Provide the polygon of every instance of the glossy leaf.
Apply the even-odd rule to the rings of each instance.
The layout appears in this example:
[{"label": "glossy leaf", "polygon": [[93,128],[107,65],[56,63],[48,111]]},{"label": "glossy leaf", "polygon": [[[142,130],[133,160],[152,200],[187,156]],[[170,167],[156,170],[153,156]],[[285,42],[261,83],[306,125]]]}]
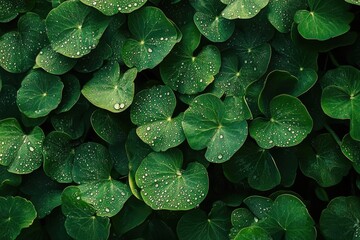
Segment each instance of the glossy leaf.
[{"label": "glossy leaf", "polygon": [[109,16],[114,15],[120,12],[123,13],[129,13],[138,9],[142,6],[148,1],[146,0],[130,0],[132,1],[124,0],[113,0],[109,1],[103,0],[95,0],[97,1],[89,0],[81,0],[81,2],[89,6],[91,6],[95,8],[104,14]]},{"label": "glossy leaf", "polygon": [[112,62],[102,68],[96,73],[92,79],[85,84],[82,90],[82,94],[93,104],[98,107],[102,108],[115,113],[117,112],[121,112],[128,108],[131,104],[133,99],[134,93],[134,81],[136,77],[137,73],[136,69],[128,69],[125,73],[121,74],[119,64],[114,62]]},{"label": "glossy leaf", "polygon": [[360,173],[360,142],[353,139],[351,137],[349,134],[347,134],[342,138],[341,149],[342,153],[351,161],[355,170],[359,173]]},{"label": "glossy leaf", "polygon": [[235,236],[234,240],[271,240],[272,238],[268,233],[267,231],[266,231],[262,228],[255,226],[250,226],[252,227],[247,227],[240,230],[238,234]]},{"label": "glossy leaf", "polygon": [[202,164],[195,162],[189,163],[185,169],[182,169],[183,161],[182,153],[177,148],[163,153],[150,153],[141,163],[135,174],[136,183],[141,190],[141,195],[146,204],[156,210],[162,209],[171,210],[188,210],[194,208],[204,200],[207,194],[209,186],[208,174],[205,168]]},{"label": "glossy leaf", "polygon": [[230,19],[234,19],[238,18],[243,19],[248,19],[253,17],[257,15],[262,9],[268,5],[269,1],[270,0],[222,0],[220,1],[228,5],[227,6],[223,11],[221,15],[225,18]]},{"label": "glossy leaf", "polygon": [[43,132],[40,127],[35,127],[29,134],[25,134],[22,129],[20,125],[16,119],[9,118],[0,121],[0,164],[8,167],[8,171],[13,173],[20,174],[26,174],[31,172],[37,169],[41,166],[43,158],[42,151],[42,143],[45,137]]},{"label": "glossy leaf", "polygon": [[247,122],[242,119],[234,118],[231,114],[231,108],[229,112],[221,100],[212,94],[204,94],[195,98],[188,109],[184,112],[184,118],[182,123],[185,135],[190,147],[196,150],[207,148],[205,155],[206,159],[211,162],[220,163],[224,162],[230,159],[238,149],[242,146],[246,139],[247,135]]},{"label": "glossy leaf", "polygon": [[68,74],[63,76],[62,77],[62,81],[64,85],[61,101],[59,105],[56,110],[57,113],[60,113],[69,111],[78,101],[80,97],[81,92],[80,91],[80,84],[78,78],[77,78],[73,75]]},{"label": "glossy leaf", "polygon": [[254,138],[260,147],[267,149],[271,148],[275,146],[282,147],[287,147],[294,146],[302,142],[311,131],[312,129],[313,122],[305,106],[297,98],[287,95],[279,95],[271,100],[270,105],[270,114],[269,118],[259,117],[252,121],[249,128],[250,136]]}]

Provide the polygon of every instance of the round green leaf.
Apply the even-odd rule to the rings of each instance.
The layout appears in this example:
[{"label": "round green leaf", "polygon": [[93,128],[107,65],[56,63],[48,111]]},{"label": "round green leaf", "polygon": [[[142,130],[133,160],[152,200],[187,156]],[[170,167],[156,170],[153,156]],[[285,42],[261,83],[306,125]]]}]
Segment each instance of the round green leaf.
[{"label": "round green leaf", "polygon": [[124,44],[122,51],[122,56],[125,63],[128,67],[136,67],[140,71],[150,68],[151,69],[158,65],[171,50],[178,41],[178,33],[176,27],[165,15],[159,8],[151,7],[145,7],[130,14],[128,18],[128,26],[133,38],[128,39]]},{"label": "round green leaf", "polygon": [[189,212],[183,215],[179,221],[177,225],[177,234],[180,240],[197,240],[220,239],[227,239],[230,226],[230,211],[224,203],[220,202],[215,202],[209,214],[202,210],[198,209]]},{"label": "round green leaf", "polygon": [[67,72],[73,68],[76,63],[76,59],[69,58],[62,55],[54,51],[50,45],[49,45],[45,47],[39,52],[39,53],[36,58],[36,64],[47,72],[53,74],[57,75],[61,75]]},{"label": "round green leaf", "polygon": [[360,1],[358,0],[345,0],[346,2],[356,5],[360,6]]},{"label": "round green leaf", "polygon": [[1,0],[0,3],[1,8],[0,9],[0,22],[3,23],[9,22],[18,16],[18,14],[24,2],[23,0]]},{"label": "round green leaf", "polygon": [[24,133],[16,119],[9,118],[0,121],[0,164],[8,167],[8,171],[13,173],[22,174],[26,174],[31,172],[40,167],[42,163],[43,158],[42,151],[42,144],[45,136],[43,132],[40,127],[36,127],[28,134],[24,134]]},{"label": "round green leaf", "polygon": [[302,37],[306,39],[314,39],[322,41],[341,35],[347,32],[350,28],[349,23],[353,20],[354,16],[352,13],[348,12],[349,5],[343,1],[333,0],[308,0],[309,10],[298,10],[294,16],[294,20],[298,25],[298,30]]},{"label": "round green leaf", "polygon": [[57,108],[61,101],[64,84],[61,82],[59,77],[49,74],[40,70],[36,70],[29,73],[24,79],[21,84],[21,86],[17,93],[17,104],[21,112],[25,114],[28,118],[37,118],[45,116],[49,114],[53,110]]},{"label": "round green leaf", "polygon": [[229,235],[230,239],[234,239],[241,229],[248,227],[255,223],[255,219],[257,222],[258,220],[254,215],[254,214],[250,212],[251,211],[245,208],[237,208],[232,212],[231,217],[232,228],[230,229],[230,233]]},{"label": "round green leaf", "polygon": [[351,137],[349,134],[347,134],[343,137],[342,142],[340,147],[342,152],[353,164],[354,169],[359,173],[360,173],[360,142],[353,139]]},{"label": "round green leaf", "polygon": [[223,10],[222,15],[225,18],[230,19],[234,19],[238,18],[243,19],[248,19],[253,17],[257,15],[260,11],[262,9],[268,5],[269,1],[270,0],[220,0],[228,6]]},{"label": "round green leaf", "polygon": [[349,239],[358,239],[360,229],[359,225],[360,217],[360,199],[355,196],[344,197],[343,195],[339,197],[335,198],[328,204],[327,208],[322,211],[320,219],[320,228],[322,233],[327,240]]},{"label": "round green leaf", "polygon": [[267,231],[262,228],[255,226],[252,226],[241,229],[239,232],[235,237],[234,240],[272,240],[272,238],[267,232]]},{"label": "round green leaf", "polygon": [[124,141],[126,136],[120,120],[116,115],[107,111],[101,109],[97,109],[92,113],[90,121],[92,126],[94,130],[97,134],[99,136],[108,143],[113,144]]},{"label": "round green leaf", "polygon": [[267,149],[271,148],[275,146],[282,147],[287,147],[294,146],[302,142],[311,131],[312,129],[313,123],[312,119],[305,106],[296,98],[289,95],[279,95],[271,100],[270,105],[270,119],[259,117],[252,121],[249,128],[250,136],[254,138],[260,147]]},{"label": "round green leaf", "polygon": [[43,145],[44,164],[43,165],[44,172],[52,179],[60,183],[72,183],[72,173],[75,150],[71,145],[71,137],[65,133],[53,131],[48,134],[45,139]]},{"label": "round green leaf", "polygon": [[46,19],[46,24],[47,32],[52,48],[57,52],[65,56],[72,58],[79,58],[87,54],[96,47],[102,35],[109,23],[110,19],[106,17],[93,8],[85,6],[81,2],[74,0],[66,1],[62,3],[57,7],[50,11]]},{"label": "round green leaf", "polygon": [[239,183],[243,180],[247,178],[249,185],[253,188],[257,190],[264,191],[269,190],[280,184],[281,178],[279,170],[272,156],[268,150],[263,149],[259,148],[256,144],[250,141],[247,141],[240,150],[236,152],[234,156],[227,162],[223,164],[224,175],[232,182]]},{"label": "round green leaf", "polygon": [[300,147],[298,151],[299,158],[300,168],[303,174],[314,179],[318,182],[320,186],[325,187],[333,186],[337,184],[341,181],[343,177],[347,175],[349,170],[351,166],[349,162],[342,153],[339,146],[330,134],[321,134],[312,140],[311,146]]},{"label": "round green leaf", "polygon": [[227,108],[221,100],[212,94],[202,94],[194,99],[190,106],[184,113],[184,118],[182,123],[185,135],[190,147],[196,150],[207,148],[205,155],[206,159],[211,162],[220,163],[224,162],[230,159],[233,154],[242,146],[246,139],[248,132],[247,123],[244,119],[234,118],[231,109]]},{"label": "round green leaf", "polygon": [[13,73],[17,73],[24,72],[31,68],[35,64],[35,60],[36,56],[40,50],[44,47],[47,42],[46,34],[45,25],[43,21],[37,14],[33,13],[27,13],[21,17],[18,22],[18,30],[9,32],[4,34],[0,37],[0,66],[6,70]]},{"label": "round green leaf", "polygon": [[286,33],[290,31],[296,11],[302,9],[306,8],[307,4],[306,5],[306,0],[290,0],[286,1],[270,0],[268,6],[268,11],[267,16],[268,14],[268,19],[270,22],[278,31],[282,33]]},{"label": "round green leaf", "polygon": [[62,94],[62,98],[60,103],[56,110],[57,113],[67,112],[68,111],[76,104],[79,99],[81,94],[80,89],[80,84],[78,79],[73,75],[68,74],[62,77],[63,85],[64,83],[64,88]]},{"label": "round green leaf", "polygon": [[193,0],[189,3],[198,11],[194,15],[194,22],[198,29],[201,33],[203,35],[208,39],[213,42],[223,42],[230,38],[230,37],[234,31],[235,27],[235,23],[234,22],[224,18],[221,16],[221,12],[224,8],[226,6],[218,0],[203,0],[199,1],[197,0]]},{"label": "round green leaf", "polygon": [[20,234],[21,230],[30,226],[36,218],[37,214],[33,205],[31,202],[21,197],[15,196],[17,197],[8,196],[10,197],[0,197],[0,226],[1,224],[0,232],[1,238],[6,239],[11,239],[9,240],[15,239]]},{"label": "round green leaf", "polygon": [[314,225],[315,224],[303,202],[295,196],[287,194],[282,194],[277,197],[273,203],[272,206],[267,215],[267,217],[260,221],[259,221],[258,225],[264,229],[272,235],[281,233],[282,232],[285,239],[299,239],[316,240],[316,229]]},{"label": "round green leaf", "polygon": [[322,80],[323,86],[324,88],[322,93],[321,102],[321,106],[324,112],[329,116],[333,118],[340,119],[350,119],[350,134],[352,138],[356,140],[360,140],[360,113],[358,110],[360,107],[360,71],[354,67],[348,66],[341,66],[341,67],[328,71],[324,76]]},{"label": "round green leaf", "polygon": [[89,6],[91,6],[95,8],[104,14],[109,16],[117,14],[118,12],[125,13],[129,13],[138,9],[142,6],[148,1],[146,0],[130,0],[132,1],[126,0],[109,0],[111,1],[105,0],[81,0],[81,2]]},{"label": "round green leaf", "polygon": [[71,186],[65,189],[62,194],[62,211],[66,217],[65,224],[66,232],[73,238],[77,240],[87,239],[90,240],[104,240],[108,239],[110,232],[110,222],[109,218],[105,217],[97,216],[96,211],[92,206],[82,200],[80,196],[80,191],[77,187]]},{"label": "round green leaf", "polygon": [[131,109],[130,117],[133,123],[139,126],[136,130],[136,132],[140,139],[150,146],[156,151],[165,151],[170,148],[175,147],[182,143],[185,139],[181,124],[183,113],[174,118],[172,116],[176,106],[176,99],[172,90],[167,86],[155,86],[153,87],[142,91],[137,94]]},{"label": "round green leaf", "polygon": [[160,153],[152,152],[141,163],[135,174],[136,184],[141,188],[141,195],[146,204],[152,208],[157,210],[161,209],[168,210],[188,210],[194,208],[204,200],[208,192],[209,184],[208,174],[205,168],[202,164],[195,162],[189,163],[185,170],[181,169],[183,162],[183,157],[181,151],[175,149]]},{"label": "round green leaf", "polygon": [[82,90],[82,94],[93,104],[98,107],[102,108],[115,113],[124,111],[126,109],[131,105],[133,99],[134,93],[135,88],[134,83],[137,73],[135,68],[127,70],[124,74],[120,74],[120,68],[118,63],[112,62],[99,70],[90,81],[85,84]]},{"label": "round green leaf", "polygon": [[169,55],[160,65],[160,72],[163,82],[174,90],[184,94],[194,94],[202,91],[214,80],[214,76],[218,73],[221,65],[221,58],[219,50],[215,46],[209,45],[203,47],[199,53],[195,57],[194,52],[197,48],[200,42],[200,34],[194,24],[188,24],[182,31],[184,32],[184,36],[179,45],[175,47],[173,51]]}]

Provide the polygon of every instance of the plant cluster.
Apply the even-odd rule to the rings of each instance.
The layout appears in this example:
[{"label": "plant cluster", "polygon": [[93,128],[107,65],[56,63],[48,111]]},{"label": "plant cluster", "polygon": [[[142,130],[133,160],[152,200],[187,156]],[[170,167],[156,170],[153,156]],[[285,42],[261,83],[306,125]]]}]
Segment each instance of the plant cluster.
[{"label": "plant cluster", "polygon": [[360,0],[23,0],[0,0],[0,239],[95,239],[178,239],[182,240],[221,239],[249,240],[276,239],[358,239],[360,232],[360,26]]}]

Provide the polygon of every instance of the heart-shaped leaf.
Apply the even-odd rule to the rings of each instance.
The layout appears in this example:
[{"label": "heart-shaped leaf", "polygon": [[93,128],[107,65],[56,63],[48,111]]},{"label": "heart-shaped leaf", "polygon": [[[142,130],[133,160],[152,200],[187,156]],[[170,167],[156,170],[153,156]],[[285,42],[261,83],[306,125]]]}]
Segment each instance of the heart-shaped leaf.
[{"label": "heart-shaped leaf", "polygon": [[89,6],[91,6],[95,8],[104,14],[109,16],[114,15],[120,12],[123,13],[129,13],[138,9],[144,5],[147,1],[148,0],[109,0],[111,1],[105,0],[81,0],[81,2]]},{"label": "heart-shaped leaf", "polygon": [[126,109],[131,105],[134,95],[134,81],[136,77],[137,73],[135,68],[127,70],[124,74],[120,74],[120,68],[118,63],[112,62],[102,68],[96,73],[92,79],[85,84],[82,90],[82,94],[93,104],[98,107],[102,108],[115,113],[124,111]]},{"label": "heart-shaped leaf", "polygon": [[248,133],[246,120],[232,117],[232,111],[218,98],[214,95],[210,94],[202,94],[194,99],[189,108],[185,112],[182,124],[186,138],[191,148],[198,150],[207,148],[205,155],[206,159],[211,162],[220,163],[224,162],[230,159],[238,149],[242,146],[246,139]]},{"label": "heart-shaped leaf", "polygon": [[109,218],[105,217],[97,216],[96,211],[93,207],[81,199],[81,192],[77,187],[73,186],[69,186],[63,191],[62,196],[62,204],[61,206],[63,214],[66,216],[65,225],[66,231],[72,238],[77,239],[100,240],[104,240],[108,239],[110,232],[110,222]]},{"label": "heart-shaped leaf", "polygon": [[224,175],[232,182],[236,183],[240,183],[247,178],[249,185],[253,188],[257,190],[264,191],[269,190],[280,184],[281,178],[279,170],[272,156],[269,151],[258,147],[256,144],[248,140],[241,149],[227,162],[223,164]]},{"label": "heart-shaped leaf", "polygon": [[196,240],[219,239],[228,239],[228,232],[230,228],[230,211],[224,203],[220,202],[215,202],[209,214],[202,210],[198,209],[191,211],[183,215],[179,221],[177,225],[177,233],[180,240]]},{"label": "heart-shaped leaf", "polygon": [[181,124],[183,114],[181,114],[176,117],[172,118],[176,105],[176,99],[172,90],[167,86],[154,86],[153,88],[144,90],[138,93],[131,108],[130,118],[133,123],[139,126],[136,130],[137,135],[147,144],[151,146],[156,151],[165,151],[170,148],[177,146],[182,143],[185,139]]},{"label": "heart-shaped leaf", "polygon": [[354,17],[352,13],[348,12],[349,4],[346,4],[345,1],[331,0],[308,0],[307,2],[310,9],[308,10],[298,10],[294,16],[294,20],[298,25],[298,30],[302,37],[306,39],[314,39],[323,41],[343,34],[347,32],[350,28],[349,24],[353,19]]},{"label": "heart-shaped leaf", "polygon": [[221,16],[221,12],[224,8],[226,6],[218,0],[191,0],[190,3],[195,9],[197,11],[194,15],[194,22],[198,29],[201,33],[203,35],[208,39],[213,42],[223,42],[230,38],[230,37],[234,31],[235,27],[235,23],[234,22],[224,18]]},{"label": "heart-shaped leaf", "polygon": [[72,58],[79,58],[87,54],[97,46],[101,37],[109,23],[110,19],[106,17],[93,8],[85,6],[81,2],[74,0],[70,0],[62,3],[57,7],[50,11],[46,18],[46,22],[47,34],[53,49],[57,52],[65,56]]},{"label": "heart-shaped leaf", "polygon": [[169,86],[174,90],[184,94],[194,94],[202,91],[214,80],[214,76],[219,72],[221,61],[220,53],[217,47],[210,45],[204,46],[197,55],[194,55],[194,51],[199,47],[201,37],[199,32],[194,24],[188,24],[181,30],[184,32],[184,36],[181,42],[174,49],[170,55],[161,63],[160,68],[161,77],[164,83]]},{"label": "heart-shaped leaf", "polygon": [[0,164],[8,167],[8,171],[13,173],[22,174],[26,174],[31,172],[37,169],[41,166],[43,158],[42,151],[42,144],[45,137],[43,132],[40,127],[35,127],[29,134],[25,134],[21,128],[20,125],[16,119],[9,118],[0,121]]},{"label": "heart-shaped leaf", "polygon": [[342,142],[340,147],[342,152],[353,164],[354,169],[359,173],[360,173],[360,142],[353,139],[351,137],[349,134],[347,134],[343,137]]},{"label": "heart-shaped leaf", "polygon": [[337,184],[341,181],[343,177],[347,175],[349,170],[351,166],[350,161],[348,161],[342,153],[339,146],[330,134],[322,134],[315,137],[312,141],[311,146],[299,146],[298,154],[299,158],[300,168],[303,174],[314,179],[318,182],[320,186],[325,187],[333,186]]},{"label": "heart-shaped leaf", "polygon": [[323,90],[321,100],[321,106],[324,112],[329,116],[333,118],[340,119],[350,119],[350,136],[356,140],[360,140],[360,114],[358,110],[360,107],[360,71],[354,67],[348,66],[342,66],[340,67],[329,71],[323,76],[322,82]]},{"label": "heart-shaped leaf", "polygon": [[181,151],[173,149],[162,153],[158,153],[154,152],[149,154],[141,163],[135,174],[136,183],[141,189],[141,195],[146,204],[152,208],[157,210],[161,209],[172,210],[188,210],[194,208],[204,200],[207,194],[209,186],[208,174],[206,169],[202,164],[195,162],[189,163],[184,171],[182,168],[183,162],[183,157]]},{"label": "heart-shaped leaf", "polygon": [[29,73],[24,79],[21,83],[21,86],[17,93],[17,104],[21,112],[25,114],[28,118],[37,118],[45,116],[49,114],[53,110],[57,108],[61,101],[64,84],[63,84],[58,76],[52,75],[41,70],[36,70]]},{"label": "heart-shaped leaf", "polygon": [[35,208],[31,202],[21,197],[15,196],[17,197],[8,196],[10,197],[0,197],[0,225],[2,226],[0,229],[0,234],[3,239],[16,239],[19,234],[20,234],[21,230],[28,227],[32,224],[35,219],[37,215]]},{"label": "heart-shaped leaf", "polygon": [[227,7],[223,10],[222,15],[225,18],[230,19],[234,19],[238,18],[243,19],[247,19],[252,18],[257,15],[260,11],[261,10],[268,5],[269,1],[270,0],[222,0],[220,1],[227,5]]},{"label": "heart-shaped leaf", "polygon": [[344,197],[343,195],[339,197],[335,198],[328,204],[327,208],[322,211],[320,219],[320,227],[321,231],[325,238],[329,240],[346,239],[358,239],[360,229],[358,223],[359,223],[360,215],[359,208],[360,210],[360,199],[355,196]]},{"label": "heart-shaped leaf", "polygon": [[171,50],[178,41],[180,37],[176,27],[165,15],[160,9],[153,7],[145,7],[137,11],[130,14],[128,18],[128,26],[130,31],[133,36],[125,42],[122,51],[122,56],[125,63],[128,67],[136,67],[139,72],[145,69],[151,69],[158,65]]},{"label": "heart-shaped leaf", "polygon": [[35,64],[35,60],[36,56],[40,50],[46,45],[47,41],[44,21],[36,14],[31,12],[27,13],[20,18],[18,22],[18,30],[5,33],[0,38],[0,53],[2,57],[0,57],[0,66],[6,70],[13,73],[17,73],[24,72],[31,68]]}]

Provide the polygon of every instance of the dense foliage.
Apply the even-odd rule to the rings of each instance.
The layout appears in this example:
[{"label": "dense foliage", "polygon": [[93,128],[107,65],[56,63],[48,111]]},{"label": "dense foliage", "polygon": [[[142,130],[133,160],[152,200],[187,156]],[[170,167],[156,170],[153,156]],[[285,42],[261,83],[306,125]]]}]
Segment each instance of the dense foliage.
[{"label": "dense foliage", "polygon": [[12,0],[0,0],[0,239],[83,239],[90,240],[113,239],[178,239],[182,240],[261,239],[359,239],[360,223],[360,0]]}]

